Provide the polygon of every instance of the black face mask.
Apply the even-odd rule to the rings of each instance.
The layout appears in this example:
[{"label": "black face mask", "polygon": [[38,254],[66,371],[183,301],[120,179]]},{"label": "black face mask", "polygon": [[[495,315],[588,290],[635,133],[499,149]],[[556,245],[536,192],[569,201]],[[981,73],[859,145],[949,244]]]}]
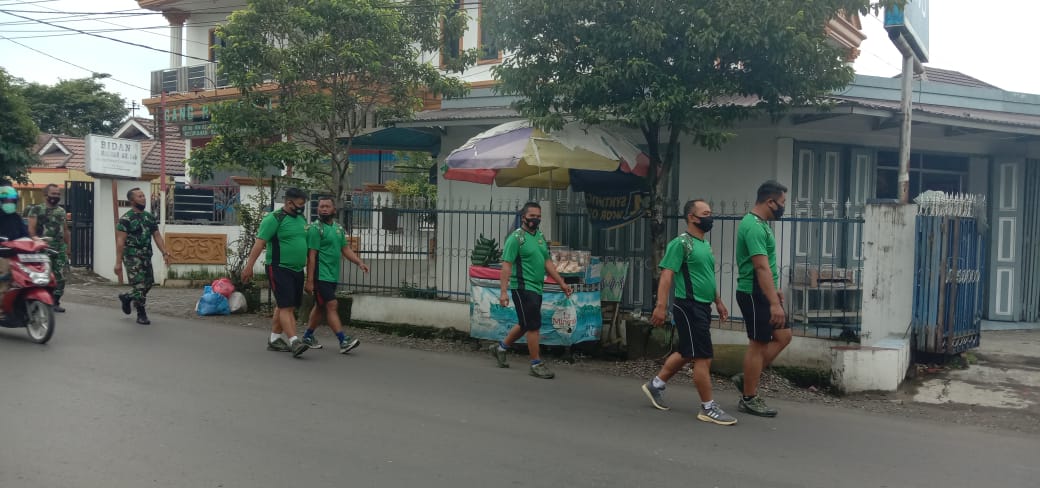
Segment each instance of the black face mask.
[{"label": "black face mask", "polygon": [[710,232],[713,227],[713,217],[709,216],[699,217],[700,222],[694,223],[696,227],[705,232]]},{"label": "black face mask", "polygon": [[48,197],[47,200],[48,204],[52,205],[57,205],[60,201],[60,197]]},{"label": "black face mask", "polygon": [[294,204],[290,207],[289,203],[284,205],[283,204],[283,209],[287,215],[296,215],[298,209],[296,208]]},{"label": "black face mask", "polygon": [[777,208],[772,210],[773,212],[774,219],[778,220],[781,219],[784,214],[785,210],[785,206],[781,205],[777,202]]},{"label": "black face mask", "polygon": [[145,207],[145,205],[143,204],[136,204],[136,203],[133,205],[136,210],[140,211],[144,211]]},{"label": "black face mask", "polygon": [[526,219],[527,224],[530,230],[537,230],[540,224],[541,220],[540,218],[529,218],[531,219]]},{"label": "black face mask", "polygon": [[320,218],[322,222],[327,223],[331,223],[333,220],[335,216],[334,214],[330,214],[328,215],[320,215]]}]

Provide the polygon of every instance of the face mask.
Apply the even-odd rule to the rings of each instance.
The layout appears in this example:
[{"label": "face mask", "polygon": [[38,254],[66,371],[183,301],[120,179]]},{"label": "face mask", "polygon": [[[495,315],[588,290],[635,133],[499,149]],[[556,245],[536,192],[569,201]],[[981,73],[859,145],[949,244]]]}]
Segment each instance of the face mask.
[{"label": "face mask", "polygon": [[289,204],[285,204],[284,206],[283,204],[283,209],[287,214],[291,215],[295,215],[298,209],[294,206],[290,206]]},{"label": "face mask", "polygon": [[324,223],[330,223],[334,220],[334,215],[332,214],[328,214],[330,215],[321,215],[320,218]]},{"label": "face mask", "polygon": [[705,232],[709,232],[713,227],[713,217],[709,216],[700,217],[700,222],[694,223],[696,227]]},{"label": "face mask", "polygon": [[529,218],[531,219],[526,219],[529,229],[534,230],[538,229],[539,225],[540,225],[541,219],[539,218]]},{"label": "face mask", "polygon": [[0,207],[5,214],[12,214],[16,213],[17,209],[17,205],[14,203],[3,203]]},{"label": "face mask", "polygon": [[774,218],[774,219],[778,220],[781,219],[784,214],[785,210],[784,206],[777,203],[777,208],[773,210]]},{"label": "face mask", "polygon": [[50,205],[57,205],[60,201],[60,197],[49,197],[48,196],[47,201]]},{"label": "face mask", "polygon": [[133,204],[134,208],[139,211],[144,211],[145,207],[145,205],[143,204]]}]

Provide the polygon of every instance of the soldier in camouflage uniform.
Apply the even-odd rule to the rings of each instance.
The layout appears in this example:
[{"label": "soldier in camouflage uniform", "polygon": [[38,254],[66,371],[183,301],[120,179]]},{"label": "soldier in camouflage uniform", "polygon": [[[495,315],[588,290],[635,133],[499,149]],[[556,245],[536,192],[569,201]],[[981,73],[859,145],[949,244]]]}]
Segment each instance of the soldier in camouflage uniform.
[{"label": "soldier in camouflage uniform", "polygon": [[138,187],[127,192],[127,198],[134,208],[122,215],[117,227],[117,251],[115,273],[122,280],[124,264],[126,268],[129,284],[133,287],[131,292],[119,295],[124,313],[130,315],[132,303],[137,310],[137,324],[150,324],[145,308],[147,294],[154,283],[152,265],[152,250],[151,241],[154,239],[166,262],[169,266],[169,256],[162,236],[159,231],[157,221],[154,215],[144,210],[147,200],[143,192]]},{"label": "soldier in camouflage uniform", "polygon": [[58,253],[51,257],[52,268],[56,281],[56,287],[53,294],[55,303],[53,308],[54,312],[65,312],[64,308],[60,306],[66,283],[66,272],[69,264],[67,253],[70,240],[65,209],[59,205],[61,198],[61,189],[56,184],[50,184],[45,187],[44,192],[46,203],[29,207],[27,212],[29,233],[32,237],[49,238],[49,247]]}]

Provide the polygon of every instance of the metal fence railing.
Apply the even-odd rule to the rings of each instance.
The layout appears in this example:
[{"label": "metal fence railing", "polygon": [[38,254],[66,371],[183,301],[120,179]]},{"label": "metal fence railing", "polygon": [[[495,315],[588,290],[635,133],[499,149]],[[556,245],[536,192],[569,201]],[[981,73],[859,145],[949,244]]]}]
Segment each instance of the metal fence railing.
[{"label": "metal fence railing", "polygon": [[[455,201],[434,202],[421,199],[395,200],[369,196],[362,198],[355,196],[347,210],[346,227],[361,256],[372,268],[367,276],[345,261],[340,283],[352,291],[405,297],[467,301],[470,289],[468,274],[471,252],[479,236],[496,240],[500,245],[516,224],[521,201],[478,204]],[[862,295],[861,274],[862,210],[844,204],[803,209],[792,208],[794,216],[772,223],[777,243],[777,257],[788,316],[797,333],[813,337],[856,338],[860,327]],[[594,230],[584,209],[576,205],[558,205],[545,232],[550,239],[577,250],[585,250],[605,260],[630,263],[622,307],[648,312],[653,304],[652,272],[656,266],[645,222],[640,221],[618,229]],[[716,253],[716,267],[719,291],[735,320],[719,326],[743,329],[735,297],[738,273],[735,252],[737,229],[746,207],[719,204],[715,219],[715,228],[707,235]],[[682,227],[682,218],[672,211],[667,223],[668,240],[674,237]]]},{"label": "metal fence railing", "polygon": [[[236,185],[223,185],[180,187],[175,187],[171,185],[168,189],[167,208],[167,222],[175,224],[224,225],[238,225],[238,218],[236,214],[236,206],[240,201],[240,187]],[[153,184],[153,191],[152,212],[158,215],[160,205],[158,185]]]}]

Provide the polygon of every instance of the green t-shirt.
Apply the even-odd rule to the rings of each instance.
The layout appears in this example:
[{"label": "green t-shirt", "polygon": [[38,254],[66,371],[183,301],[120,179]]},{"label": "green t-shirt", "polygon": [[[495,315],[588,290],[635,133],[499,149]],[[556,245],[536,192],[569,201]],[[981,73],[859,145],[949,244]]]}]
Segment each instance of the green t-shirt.
[{"label": "green t-shirt", "polygon": [[510,282],[510,289],[526,290],[537,293],[542,293],[545,274],[545,262],[550,259],[549,247],[541,231],[539,230],[531,234],[522,229],[517,229],[503,242],[502,261],[512,263],[513,267]]},{"label": "green t-shirt", "polygon": [[290,215],[280,209],[263,217],[258,231],[257,237],[267,242],[265,264],[279,266],[296,271],[301,271],[305,268],[307,256],[306,225],[304,218],[300,215]]},{"label": "green t-shirt", "polygon": [[754,289],[755,273],[752,257],[759,255],[766,255],[773,276],[774,286],[779,290],[779,275],[776,262],[776,245],[773,231],[767,222],[752,213],[748,213],[742,220],[738,227],[735,255],[739,272],[737,291],[747,293],[752,293]]},{"label": "green t-shirt", "polygon": [[316,275],[318,281],[338,283],[339,279],[342,260],[342,248],[348,244],[344,228],[337,223],[326,224],[319,221],[312,224],[308,229],[307,239],[308,249],[317,251]]},{"label": "green t-shirt", "polygon": [[[686,278],[688,277],[693,293],[692,299],[701,303],[713,303],[716,297],[715,264],[714,256],[710,244],[687,233],[684,233],[674,239],[667,245],[664,256],[658,267],[673,271],[676,275],[673,282],[674,296],[678,299],[688,299]],[[688,272],[684,278],[682,271],[684,261]]]}]

